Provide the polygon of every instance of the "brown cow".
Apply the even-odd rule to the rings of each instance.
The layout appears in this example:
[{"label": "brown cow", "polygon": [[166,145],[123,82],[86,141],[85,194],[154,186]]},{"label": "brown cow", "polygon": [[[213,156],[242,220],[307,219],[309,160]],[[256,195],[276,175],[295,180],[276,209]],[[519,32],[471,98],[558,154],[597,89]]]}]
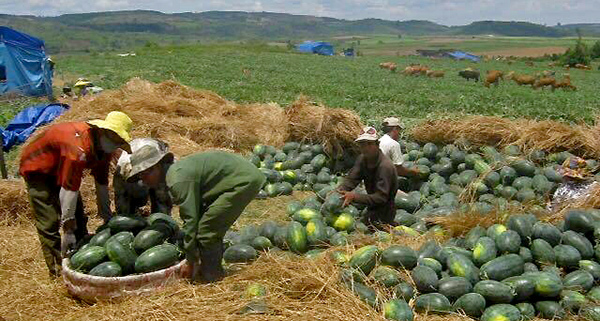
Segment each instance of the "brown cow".
[{"label": "brown cow", "polygon": [[556,83],[556,81],[554,77],[538,77],[532,87],[535,89],[540,88],[541,86],[542,89],[547,86],[554,89],[554,87]]},{"label": "brown cow", "polygon": [[390,62],[379,63],[379,67],[383,69],[387,69],[391,71],[391,72],[395,72],[397,68],[397,67],[396,63]]},{"label": "brown cow", "polygon": [[484,81],[484,86],[489,88],[490,84],[494,83],[496,87],[497,85],[498,87],[500,79],[503,79],[503,72],[498,70],[490,70],[486,72],[486,77]]},{"label": "brown cow", "polygon": [[571,83],[570,75],[568,74],[564,74],[563,77],[564,78],[560,81],[556,81],[553,87],[553,91],[554,90],[557,88],[569,89],[574,91],[578,89],[573,85]]},{"label": "brown cow", "polygon": [[439,78],[444,77],[445,73],[445,71],[441,71],[427,70],[426,72],[426,76],[432,78]]},{"label": "brown cow", "polygon": [[556,71],[545,70],[543,71],[539,73],[538,72],[538,76],[544,77],[548,77],[555,76]]},{"label": "brown cow", "polygon": [[580,69],[587,70],[591,70],[591,67],[583,64],[575,64],[575,68]]},{"label": "brown cow", "polygon": [[521,74],[517,74],[513,71],[512,71],[507,75],[507,79],[511,79],[519,85],[529,85],[533,86],[535,82],[535,77],[529,75]]},{"label": "brown cow", "polygon": [[534,63],[531,61],[527,61],[524,63],[528,66],[534,66]]}]

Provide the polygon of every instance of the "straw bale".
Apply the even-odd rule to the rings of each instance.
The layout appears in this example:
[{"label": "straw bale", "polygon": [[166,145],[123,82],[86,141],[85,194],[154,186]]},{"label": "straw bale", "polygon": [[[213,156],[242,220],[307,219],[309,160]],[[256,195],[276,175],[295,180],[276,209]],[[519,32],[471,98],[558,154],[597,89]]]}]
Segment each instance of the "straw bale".
[{"label": "straw bale", "polygon": [[600,157],[600,122],[593,126],[582,124],[575,125],[556,121],[546,120],[540,121],[523,119],[513,120],[505,118],[490,116],[470,116],[459,119],[450,119],[428,120],[414,127],[411,132],[411,137],[420,143],[433,142],[441,144],[460,143],[464,142],[475,147],[486,145],[502,147],[509,145],[518,145],[525,151],[537,149],[551,152],[570,151],[575,154],[585,157]]},{"label": "straw bale", "polygon": [[19,179],[12,179],[10,180],[0,180],[0,221],[5,221],[10,223],[14,223],[24,219],[32,218],[33,216],[29,208],[29,202],[24,182]]},{"label": "straw bale", "polygon": [[163,140],[169,144],[173,152],[178,156],[184,156],[191,153],[212,148],[224,149],[238,152],[250,150],[255,144],[260,143],[278,146],[283,144],[287,131],[287,120],[283,110],[276,104],[254,104],[242,105],[227,100],[212,92],[192,89],[173,81],[167,81],[157,84],[134,77],[120,89],[105,91],[100,95],[87,97],[77,101],[70,101],[72,108],[59,118],[59,122],[87,120],[97,118],[104,118],[108,112],[115,110],[127,113],[134,122],[132,137],[155,137]]},{"label": "straw bale", "polygon": [[285,110],[289,124],[289,129],[287,140],[322,144],[326,152],[330,155],[334,157],[342,154],[345,149],[350,149],[355,148],[355,140],[363,127],[359,116],[354,112],[349,110],[338,108],[328,108],[322,105],[316,105],[308,100],[306,96],[301,96]]}]

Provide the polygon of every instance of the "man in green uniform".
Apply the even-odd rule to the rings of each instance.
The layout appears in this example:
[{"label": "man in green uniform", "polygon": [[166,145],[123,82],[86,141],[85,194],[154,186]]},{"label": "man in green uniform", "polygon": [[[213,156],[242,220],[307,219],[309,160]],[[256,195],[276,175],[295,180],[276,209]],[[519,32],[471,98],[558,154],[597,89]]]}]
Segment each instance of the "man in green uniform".
[{"label": "man in green uniform", "polygon": [[164,161],[166,155],[152,146],[144,146],[131,155],[132,170],[128,178],[139,177],[149,188],[166,182],[174,204],[179,206],[179,211],[183,224],[185,254],[192,267],[192,282],[213,282],[224,278],[224,272],[221,263],[223,255],[223,238],[226,232],[238,218],[244,209],[257,195],[265,180],[264,175],[251,163],[239,155],[220,151],[203,152],[187,156],[172,164]]}]

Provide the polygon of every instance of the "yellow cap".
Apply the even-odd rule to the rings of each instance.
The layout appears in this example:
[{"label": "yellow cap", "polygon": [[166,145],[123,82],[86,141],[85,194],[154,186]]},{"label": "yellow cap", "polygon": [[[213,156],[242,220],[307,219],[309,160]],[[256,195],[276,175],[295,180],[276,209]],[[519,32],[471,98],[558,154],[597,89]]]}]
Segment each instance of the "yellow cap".
[{"label": "yellow cap", "polygon": [[114,132],[120,136],[124,141],[128,143],[131,139],[130,133],[132,128],[132,121],[128,115],[122,112],[118,111],[112,111],[107,115],[105,120],[98,119],[89,121],[87,123],[96,127],[110,130]]}]

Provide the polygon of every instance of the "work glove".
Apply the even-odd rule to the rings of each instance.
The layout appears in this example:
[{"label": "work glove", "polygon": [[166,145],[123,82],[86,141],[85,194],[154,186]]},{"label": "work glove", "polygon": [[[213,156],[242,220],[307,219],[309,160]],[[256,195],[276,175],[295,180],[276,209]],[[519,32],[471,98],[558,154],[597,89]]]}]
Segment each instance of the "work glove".
[{"label": "work glove", "polygon": [[76,237],[73,230],[69,230],[64,232],[61,238],[61,254],[63,258],[65,258],[70,257],[76,246]]}]

